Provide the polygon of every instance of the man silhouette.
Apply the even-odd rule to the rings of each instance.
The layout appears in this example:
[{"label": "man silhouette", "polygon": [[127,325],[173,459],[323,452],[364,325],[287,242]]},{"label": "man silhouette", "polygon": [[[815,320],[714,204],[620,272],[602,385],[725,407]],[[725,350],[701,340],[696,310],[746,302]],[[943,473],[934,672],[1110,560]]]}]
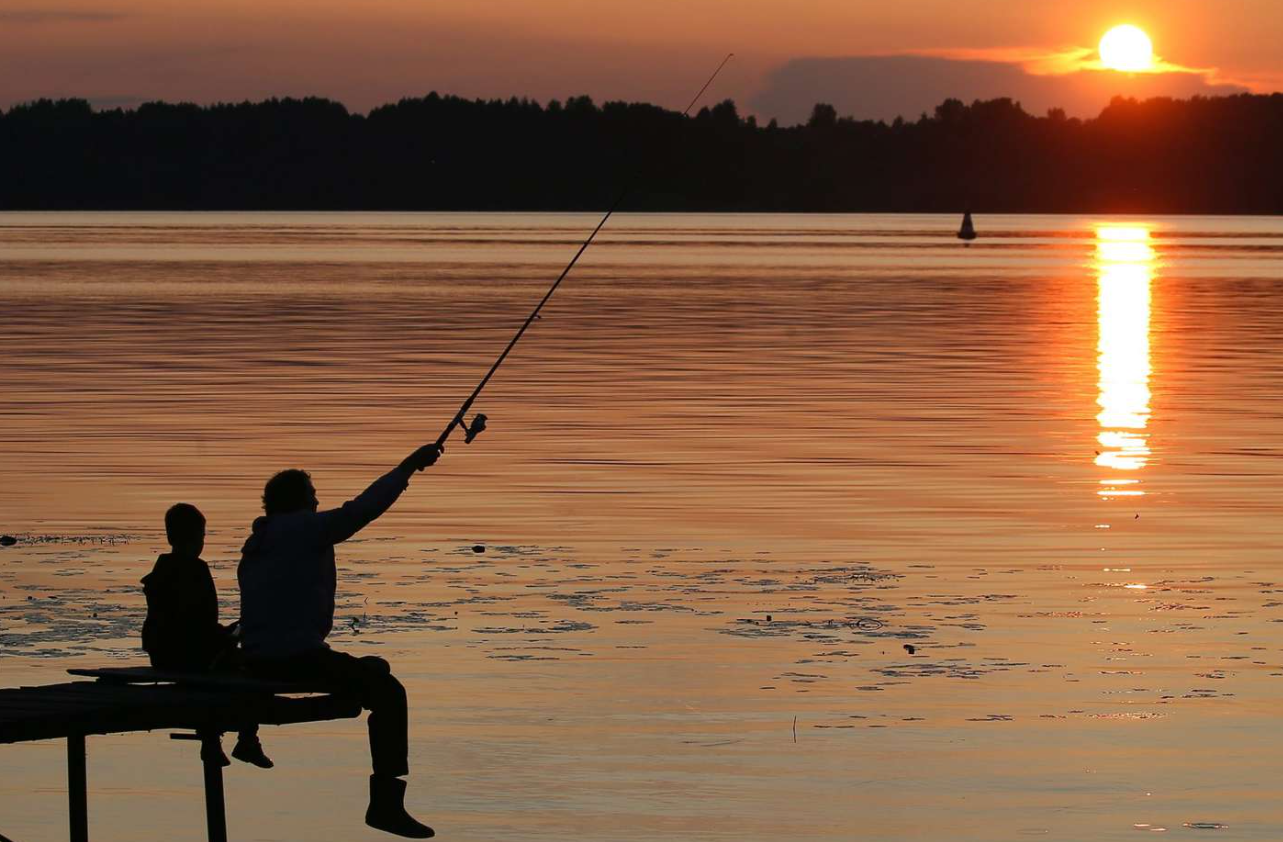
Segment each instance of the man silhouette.
[{"label": "man silhouette", "polygon": [[318,683],[354,694],[369,711],[368,728],[373,770],[366,822],[371,827],[409,838],[430,838],[435,832],[406,813],[403,801],[408,771],[408,720],[406,692],[383,659],[371,656],[359,658],[330,649],[325,640],[333,625],[336,583],[334,545],[345,541],[386,511],[407,487],[412,474],[436,463],[443,449],[434,444],[422,446],[357,497],[336,509],[318,511],[319,503],[309,473],[296,469],[281,471],[268,480],[263,495],[264,516],[255,519],[237,571],[241,595],[242,644],[249,670],[259,677]]}]

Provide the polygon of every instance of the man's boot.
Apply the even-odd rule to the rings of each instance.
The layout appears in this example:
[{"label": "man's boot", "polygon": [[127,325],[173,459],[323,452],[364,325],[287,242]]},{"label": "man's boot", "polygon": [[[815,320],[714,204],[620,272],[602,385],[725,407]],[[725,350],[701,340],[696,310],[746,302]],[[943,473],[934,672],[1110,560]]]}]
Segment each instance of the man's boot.
[{"label": "man's boot", "polygon": [[265,769],[270,769],[274,767],[274,763],[266,755],[257,737],[241,736],[232,750],[231,756],[240,761]]},{"label": "man's boot", "polygon": [[371,775],[370,780],[370,800],[365,819],[367,826],[403,837],[421,839],[430,838],[435,835],[431,828],[419,822],[407,813],[404,807],[404,795],[406,788],[406,782],[399,778],[389,776]]}]

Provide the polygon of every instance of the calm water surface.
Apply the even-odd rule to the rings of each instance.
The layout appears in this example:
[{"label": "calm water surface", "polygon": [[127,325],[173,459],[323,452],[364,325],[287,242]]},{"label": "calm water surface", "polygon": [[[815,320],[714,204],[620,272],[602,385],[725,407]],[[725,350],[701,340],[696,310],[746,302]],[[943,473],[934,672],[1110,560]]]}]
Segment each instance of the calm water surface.
[{"label": "calm water surface", "polygon": [[[457,440],[387,516],[342,549],[338,646],[392,659],[413,700],[411,802],[445,839],[1114,840],[1151,832],[1249,841],[1283,839],[1283,677],[1280,458],[1283,454],[1283,220],[1229,218],[980,217],[973,247],[952,239],[957,219],[925,216],[654,216],[615,217],[478,403],[492,427],[470,447]],[[161,547],[160,515],[177,499],[199,504],[211,521],[207,549],[228,618],[235,616],[234,564],[266,476],[284,466],[310,469],[325,504],[341,502],[442,427],[597,220],[585,215],[323,214],[0,214],[0,530],[23,539],[0,553],[0,676],[5,684],[56,682],[68,666],[139,661],[140,579]],[[234,839],[384,839],[361,825],[367,757],[360,723],[264,729],[277,770],[229,769],[229,825]],[[196,749],[153,734],[90,739],[91,826],[96,840],[196,839],[203,831]],[[65,839],[64,747],[50,743],[0,747],[0,833],[21,841]]]}]

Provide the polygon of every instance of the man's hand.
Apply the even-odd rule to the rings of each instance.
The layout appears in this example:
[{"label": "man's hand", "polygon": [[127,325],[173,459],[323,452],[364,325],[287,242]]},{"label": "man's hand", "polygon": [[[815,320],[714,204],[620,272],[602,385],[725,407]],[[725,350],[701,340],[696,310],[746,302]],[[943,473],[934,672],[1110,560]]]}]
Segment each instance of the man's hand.
[{"label": "man's hand", "polygon": [[403,461],[400,467],[415,471],[421,471],[431,466],[439,459],[443,452],[443,447],[434,443],[420,447]]}]

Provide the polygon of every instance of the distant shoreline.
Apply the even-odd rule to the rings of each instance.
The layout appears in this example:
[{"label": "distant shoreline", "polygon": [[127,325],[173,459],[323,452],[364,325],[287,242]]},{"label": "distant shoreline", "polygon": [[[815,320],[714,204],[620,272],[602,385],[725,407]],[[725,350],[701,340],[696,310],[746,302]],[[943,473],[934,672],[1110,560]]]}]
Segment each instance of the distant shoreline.
[{"label": "distant shoreline", "polygon": [[1275,216],[1283,213],[1283,94],[1188,99],[1115,100],[1094,120],[1071,119],[1058,109],[1035,117],[1007,98],[969,104],[950,99],[916,121],[863,121],[840,117],[831,106],[817,103],[807,124],[787,128],[742,117],[729,99],[689,118],[646,103],[608,103],[599,107],[585,96],[544,104],[522,99],[482,101],[433,94],[354,114],[337,102],[315,98],[206,106],[152,103],[130,110],[96,110],[85,100],[40,101],[10,108],[0,118],[0,210],[123,211],[398,211],[602,212],[630,179],[636,184],[620,212],[853,213],[997,213]]}]

